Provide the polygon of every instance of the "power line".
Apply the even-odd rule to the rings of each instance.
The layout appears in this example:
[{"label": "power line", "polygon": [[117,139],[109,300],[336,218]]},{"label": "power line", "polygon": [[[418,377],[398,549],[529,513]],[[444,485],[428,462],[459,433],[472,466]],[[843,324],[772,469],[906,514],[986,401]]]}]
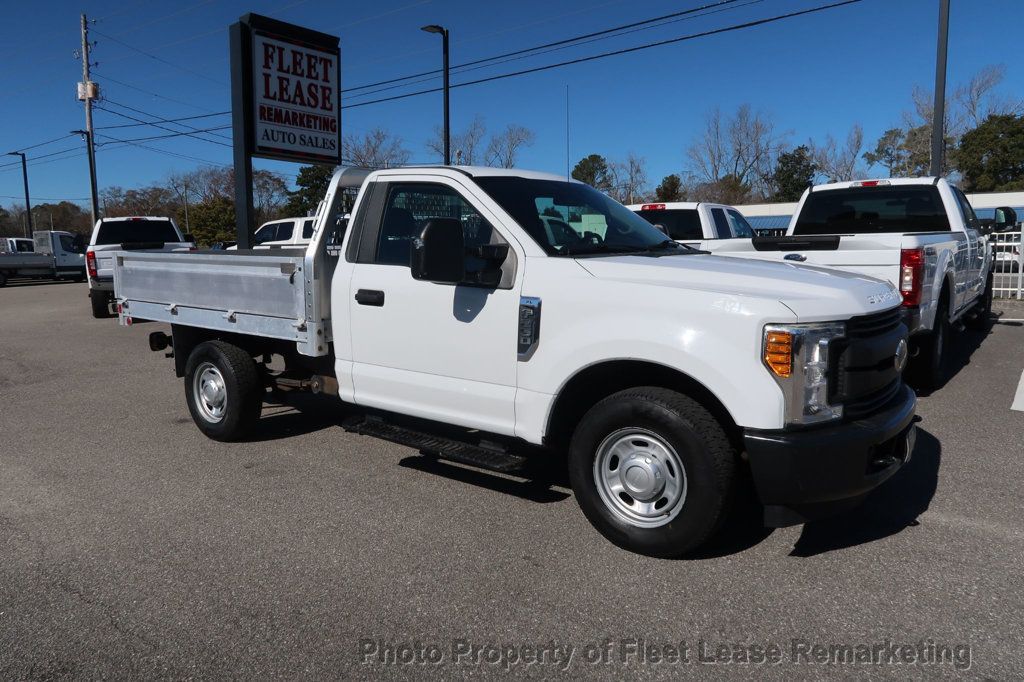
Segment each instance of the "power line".
[{"label": "power line", "polygon": [[14,151],[24,152],[29,150],[51,144],[58,141],[62,140],[74,134],[70,133],[43,142],[20,148]]},{"label": "power line", "polygon": [[[579,42],[561,41],[558,46],[545,49],[540,46],[512,53],[506,57],[499,56],[468,63],[476,65],[463,68],[456,67],[459,75],[509,62],[538,56],[552,52],[573,48],[606,39],[621,37],[635,32],[658,28],[682,21],[705,17],[759,3],[765,0],[747,0],[741,4],[718,8],[699,14],[691,14],[712,6],[708,6],[680,13],[688,16],[680,16],[657,23],[621,30],[612,35],[599,35],[605,32],[599,32],[597,37],[587,38],[583,36],[573,39]],[[358,93],[352,96],[360,97],[426,82],[433,80],[440,71],[432,71],[431,75],[404,83],[399,83]],[[649,21],[661,21],[663,17]],[[726,0],[731,3],[739,0]],[[405,80],[412,77],[406,77],[398,80]]]},{"label": "power line", "polygon": [[[556,63],[488,77],[451,85],[452,89],[485,83],[591,61],[653,48],[772,23],[800,16],[858,3],[864,0],[842,0],[842,1],[798,11],[697,33],[602,53]],[[418,91],[341,106],[342,109],[355,108],[443,91],[442,86]]]},{"label": "power line", "polygon": [[[193,120],[229,114],[231,111],[226,111],[207,114],[203,114],[184,117],[172,118],[161,118],[154,116],[157,120],[153,122],[143,122],[135,123],[100,126],[95,127],[96,130],[106,130],[127,128],[153,125],[156,123],[177,123],[181,121]],[[108,113],[119,113],[107,109]],[[116,104],[110,100],[103,100],[105,101]],[[127,108],[126,105],[118,105]]]},{"label": "power line", "polygon": [[[102,72],[100,75],[107,80],[127,88],[155,97],[201,111],[212,113],[210,109],[198,106],[189,102],[184,101],[165,96],[116,79]],[[94,73],[98,72],[94,68]]]},{"label": "power line", "polygon": [[[117,140],[120,142],[128,143],[170,138],[184,136],[194,136],[190,131],[180,131],[164,135],[157,135],[138,138],[134,138],[127,140]],[[196,132],[208,132],[226,129],[232,127],[229,125],[222,126],[196,130]],[[215,141],[209,140],[202,140],[211,143],[216,143]]]},{"label": "power line", "polygon": [[[139,111],[145,115],[158,118],[158,121],[150,122],[144,120],[115,110],[104,107],[98,107],[102,110],[130,120],[136,121],[138,125],[147,125],[170,132],[183,134],[205,142],[208,142],[228,147],[233,147],[228,143],[209,139],[192,133],[200,133],[204,130],[192,126],[180,123],[173,124],[187,128],[193,132],[181,131],[160,124],[159,118],[128,106],[119,104],[110,100],[106,100],[111,104],[123,107],[133,111]],[[211,136],[221,137],[226,140],[231,140],[231,138],[217,133],[206,133]]]},{"label": "power line", "polygon": [[[641,21],[635,22],[549,43],[476,60],[453,66],[453,70],[532,52],[543,49],[572,43],[589,38],[608,35],[618,31],[654,23],[668,19],[696,13],[711,8],[734,3],[739,0],[720,0],[713,3]],[[356,86],[342,90],[343,93],[375,87],[412,79],[442,73],[440,68],[416,74],[377,82],[361,86]]]},{"label": "power line", "polygon": [[204,79],[218,85],[227,86],[223,81],[212,78],[201,72],[193,70],[175,63],[152,54],[93,28],[94,33],[147,57],[164,64],[180,70],[191,75]]}]

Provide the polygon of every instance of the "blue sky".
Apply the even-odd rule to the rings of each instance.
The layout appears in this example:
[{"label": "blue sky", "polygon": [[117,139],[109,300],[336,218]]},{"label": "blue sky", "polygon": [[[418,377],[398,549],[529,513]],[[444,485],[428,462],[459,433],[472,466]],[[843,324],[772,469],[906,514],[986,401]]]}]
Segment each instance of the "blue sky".
[{"label": "blue sky", "polygon": [[[868,144],[899,121],[915,84],[932,87],[938,0],[865,0],[860,3],[786,21],[452,91],[452,128],[457,132],[479,113],[493,131],[513,122],[535,130],[537,143],[520,154],[521,167],[561,172],[566,168],[565,91],[570,86],[570,160],[595,152],[615,159],[633,151],[646,159],[650,182],[687,167],[684,151],[714,106],[728,112],[745,102],[768,114],[795,145],[829,133],[843,139],[852,124],[862,123]],[[74,93],[82,68],[73,55],[79,44],[79,13],[95,18],[94,77],[109,100],[163,118],[201,115],[230,108],[227,26],[249,10],[341,36],[343,89],[438,67],[441,39],[418,30],[423,24],[441,23],[452,31],[452,65],[702,5],[713,0],[521,0],[511,3],[465,0],[380,0],[374,4],[320,0],[183,0],[178,3],[137,0],[4,2],[0,86],[4,93],[0,153],[53,139],[84,125],[83,110]],[[1024,4],[1018,0],[952,0],[949,76],[952,85],[965,80],[987,63],[1004,63],[1008,69],[1001,91],[1008,96],[1024,92],[1024,62],[1011,42],[995,38],[1024,20]],[[827,0],[742,0],[726,11],[454,76],[453,83],[693,33],[825,4]],[[139,186],[159,181],[172,172],[197,168],[195,159],[230,164],[231,148],[183,137],[145,143],[180,157],[128,146],[98,150],[99,186]],[[435,161],[424,145],[441,115],[440,93],[345,110],[343,130],[358,133],[380,126],[402,137],[415,162]],[[87,165],[84,156],[32,158],[85,146],[76,136],[28,150],[32,202],[88,197]],[[0,167],[0,205],[22,200],[20,167]],[[148,126],[107,130],[120,138],[156,136],[165,132]],[[102,109],[95,114],[96,127],[132,123]],[[257,160],[255,165],[294,175],[297,165]],[[228,124],[229,116],[190,120],[197,129]],[[4,156],[0,166],[17,160]]]}]

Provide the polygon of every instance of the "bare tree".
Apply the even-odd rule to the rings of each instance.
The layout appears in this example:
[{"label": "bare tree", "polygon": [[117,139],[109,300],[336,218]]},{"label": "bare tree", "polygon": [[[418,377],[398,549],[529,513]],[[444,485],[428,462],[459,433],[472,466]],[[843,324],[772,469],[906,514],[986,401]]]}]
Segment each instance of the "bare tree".
[{"label": "bare tree", "polygon": [[[995,90],[1004,81],[1006,69],[1004,64],[985,66],[966,83],[955,89],[952,97],[965,128],[972,129],[984,122],[991,115],[1019,114],[1024,112],[1024,100],[1005,98],[998,95]],[[955,131],[958,137],[967,130]]]},{"label": "bare tree", "polygon": [[858,168],[858,162],[861,157],[863,145],[863,129],[859,123],[855,123],[851,128],[844,143],[840,144],[831,134],[827,135],[824,145],[811,144],[811,154],[819,172],[827,178],[829,182],[838,182],[852,180],[862,176],[863,172]]},{"label": "bare tree", "polygon": [[345,135],[343,148],[347,161],[356,166],[367,168],[385,168],[399,166],[408,163],[411,153],[403,147],[402,139],[381,128],[376,128],[360,136],[353,134]]},{"label": "bare tree", "polygon": [[628,204],[642,201],[646,193],[648,181],[645,165],[645,159],[630,151],[624,161],[613,161],[609,167],[609,173],[611,177],[612,187],[609,194],[618,201]]},{"label": "bare tree", "polygon": [[[481,145],[486,134],[486,127],[483,117],[477,114],[465,130],[452,136],[451,141],[453,160],[458,165],[476,165],[483,162]],[[434,136],[426,144],[427,149],[437,155],[440,160],[444,158],[444,148],[443,129],[439,126],[434,127]]]},{"label": "bare tree", "polygon": [[775,160],[784,148],[784,135],[776,132],[773,122],[765,114],[755,111],[748,103],[740,106],[733,118],[724,117],[717,107],[708,114],[704,130],[686,151],[693,173],[704,183],[715,184],[727,177],[734,178],[736,183],[763,190],[772,172]]},{"label": "bare tree", "polygon": [[531,146],[535,141],[535,135],[533,131],[525,127],[511,123],[501,132],[491,137],[485,155],[488,165],[511,169],[515,164],[517,155],[521,148]]}]

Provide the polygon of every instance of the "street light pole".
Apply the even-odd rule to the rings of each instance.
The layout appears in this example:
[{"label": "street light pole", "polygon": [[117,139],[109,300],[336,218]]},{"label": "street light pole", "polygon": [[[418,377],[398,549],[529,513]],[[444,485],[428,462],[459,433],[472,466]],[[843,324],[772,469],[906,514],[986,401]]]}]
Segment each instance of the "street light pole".
[{"label": "street light pole", "polygon": [[450,91],[449,46],[449,30],[439,25],[428,25],[421,28],[425,32],[441,34],[442,38],[443,60],[443,104],[444,108],[443,123],[444,149],[444,165],[451,165],[450,128],[449,119],[450,115],[449,98]]},{"label": "street light pole", "polygon": [[6,155],[16,156],[20,156],[23,173],[23,178],[27,220],[26,225],[26,237],[32,238],[33,224],[31,210],[27,170],[26,155],[22,152],[10,152]]},{"label": "street light pole", "polygon": [[930,174],[937,177],[943,174],[945,143],[944,117],[949,15],[950,7],[949,0],[939,0],[939,18],[937,44],[936,74],[932,123]]}]

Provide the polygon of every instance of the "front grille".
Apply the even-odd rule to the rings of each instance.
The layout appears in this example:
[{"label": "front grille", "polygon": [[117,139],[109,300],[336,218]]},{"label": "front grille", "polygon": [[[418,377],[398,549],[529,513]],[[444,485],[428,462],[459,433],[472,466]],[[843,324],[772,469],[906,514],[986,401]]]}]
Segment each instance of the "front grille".
[{"label": "front grille", "polygon": [[846,337],[835,342],[830,347],[830,381],[829,399],[832,404],[841,404],[844,408],[844,420],[854,420],[868,416],[885,407],[899,392],[902,382],[901,377],[895,366],[895,352],[900,339],[906,338],[906,329],[902,323],[901,311],[898,307],[887,311],[851,318],[846,324]]},{"label": "front grille", "polygon": [[887,333],[896,328],[901,322],[901,309],[897,307],[887,311],[851,318],[846,324],[848,338],[856,338],[867,337]]},{"label": "front grille", "polygon": [[858,398],[847,400],[844,404],[844,417],[849,420],[854,420],[871,415],[887,405],[898,393],[902,382],[897,378],[882,389]]}]

